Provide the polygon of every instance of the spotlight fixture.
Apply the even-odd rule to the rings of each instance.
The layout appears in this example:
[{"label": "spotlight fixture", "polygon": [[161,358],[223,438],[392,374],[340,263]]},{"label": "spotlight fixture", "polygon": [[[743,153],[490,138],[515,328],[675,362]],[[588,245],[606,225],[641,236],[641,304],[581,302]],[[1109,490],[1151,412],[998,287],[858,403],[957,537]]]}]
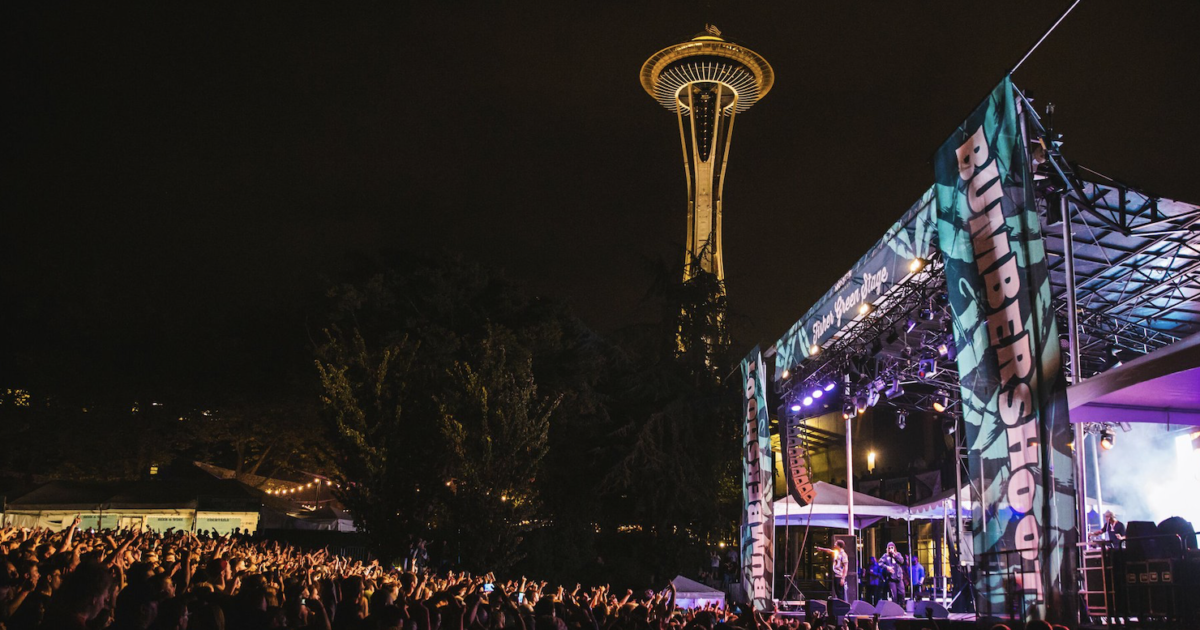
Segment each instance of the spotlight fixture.
[{"label": "spotlight fixture", "polygon": [[936,315],[935,311],[931,308],[925,308],[920,311],[919,316],[921,320],[926,321],[933,321]]},{"label": "spotlight fixture", "polygon": [[848,420],[856,416],[856,409],[853,403],[848,401],[843,406],[843,412],[842,414],[844,419]]},{"label": "spotlight fixture", "polygon": [[814,403],[812,396],[807,396],[803,398],[802,402],[804,406],[810,406]]},{"label": "spotlight fixture", "polygon": [[946,345],[947,350],[945,354],[948,360],[954,361],[957,357],[957,348],[954,342],[953,334],[948,332],[944,345]]},{"label": "spotlight fixture", "polygon": [[1110,450],[1114,447],[1115,436],[1111,429],[1107,427],[1102,429],[1099,435],[1100,439],[1100,446],[1105,450]]},{"label": "spotlight fixture", "polygon": [[904,395],[904,389],[897,376],[893,376],[893,380],[890,387],[886,390],[885,394],[888,400],[894,400]]},{"label": "spotlight fixture", "polygon": [[797,412],[801,411],[802,407],[799,403],[795,403],[790,406],[790,410],[793,412]]},{"label": "spotlight fixture", "polygon": [[864,413],[868,406],[867,397],[861,394],[855,397],[855,407],[858,414]]},{"label": "spotlight fixture", "polygon": [[874,310],[874,306],[867,302],[862,303],[858,309],[859,315],[866,315],[870,313]]},{"label": "spotlight fixture", "polygon": [[887,387],[887,383],[883,377],[878,377],[871,382],[871,390],[877,393],[884,391]]},{"label": "spotlight fixture", "polygon": [[809,351],[809,355],[811,356],[819,354],[822,348],[817,344],[811,344]]},{"label": "spotlight fixture", "polygon": [[948,352],[948,346],[944,341],[939,344],[937,348],[938,354],[942,356],[946,356]]},{"label": "spotlight fixture", "polygon": [[880,399],[880,394],[878,390],[871,388],[867,395],[866,400],[868,406],[873,407],[877,405]]},{"label": "spotlight fixture", "polygon": [[829,392],[834,390],[837,386],[836,381],[830,381],[823,387],[824,391]]},{"label": "spotlight fixture", "polygon": [[784,369],[781,374],[781,378],[787,380],[790,376],[790,372],[788,369]]},{"label": "spotlight fixture", "polygon": [[824,392],[821,388],[816,388],[811,394],[812,399],[819,399],[823,396]]},{"label": "spotlight fixture", "polygon": [[936,359],[921,359],[918,364],[918,377],[922,379],[932,378],[937,375],[938,372]]},{"label": "spotlight fixture", "polygon": [[906,320],[905,331],[907,333],[911,333],[915,327],[917,322],[911,318]]},{"label": "spotlight fixture", "polygon": [[942,389],[940,389],[935,392],[932,405],[934,410],[940,413],[945,412],[950,403],[949,398],[949,393]]},{"label": "spotlight fixture", "polygon": [[920,271],[924,268],[927,263],[925,259],[919,257],[914,259],[910,262],[909,269],[910,273],[916,273]]},{"label": "spotlight fixture", "polygon": [[883,349],[883,343],[877,336],[872,342],[870,350],[873,355],[877,355],[881,353]]},{"label": "spotlight fixture", "polygon": [[898,410],[896,417],[896,421],[897,427],[901,430],[906,428],[907,417],[908,413],[904,410]]}]

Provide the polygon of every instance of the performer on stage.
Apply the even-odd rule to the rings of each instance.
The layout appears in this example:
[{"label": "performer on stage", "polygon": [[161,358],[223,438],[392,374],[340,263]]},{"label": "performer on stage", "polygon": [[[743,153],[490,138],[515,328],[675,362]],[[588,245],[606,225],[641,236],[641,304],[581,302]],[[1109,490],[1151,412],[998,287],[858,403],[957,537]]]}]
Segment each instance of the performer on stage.
[{"label": "performer on stage", "polygon": [[844,542],[841,540],[836,540],[832,549],[816,546],[816,550],[832,554],[833,587],[832,591],[835,598],[845,600],[846,594],[846,579],[848,567],[848,557],[844,548]]},{"label": "performer on stage", "polygon": [[879,562],[882,569],[882,573],[886,586],[880,585],[888,593],[892,601],[902,606],[904,605],[904,589],[905,557],[897,551],[895,543],[889,542],[887,546],[886,552]]},{"label": "performer on stage", "polygon": [[1116,548],[1121,546],[1126,537],[1125,533],[1126,531],[1125,525],[1116,519],[1114,514],[1110,509],[1104,513],[1104,525],[1102,529],[1089,535],[1089,539],[1098,539],[1104,541],[1104,546],[1110,548]]}]

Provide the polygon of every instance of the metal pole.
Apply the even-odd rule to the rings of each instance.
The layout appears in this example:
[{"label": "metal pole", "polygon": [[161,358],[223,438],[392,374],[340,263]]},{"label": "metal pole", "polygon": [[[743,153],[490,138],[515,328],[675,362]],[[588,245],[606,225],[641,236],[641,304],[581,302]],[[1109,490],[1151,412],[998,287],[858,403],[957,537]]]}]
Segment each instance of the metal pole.
[{"label": "metal pole", "polygon": [[1095,493],[1095,497],[1097,504],[1097,512],[1103,524],[1103,517],[1104,509],[1101,488],[1101,481],[1099,466],[1100,462],[1099,457],[1100,453],[1099,444],[1099,437],[1097,436],[1092,441],[1094,454],[1093,465],[1096,486]]},{"label": "metal pole", "polygon": [[854,535],[855,531],[854,524],[854,505],[852,447],[852,419],[857,416],[852,416],[846,419],[846,471],[847,477],[846,482],[847,490],[848,512],[848,534]]},{"label": "metal pole", "polygon": [[[1076,298],[1076,287],[1073,257],[1073,244],[1071,224],[1070,203],[1066,194],[1060,194],[1059,200],[1064,244],[1064,270],[1067,304],[1068,344],[1069,358],[1071,365],[1069,386],[1082,381],[1079,349]],[[1077,495],[1077,522],[1079,541],[1086,540],[1087,528],[1087,480],[1085,432],[1082,423],[1075,423],[1073,436]]]},{"label": "metal pole", "polygon": [[956,532],[955,536],[957,553],[960,567],[964,565],[964,560],[962,550],[963,521],[961,505],[961,496],[963,488],[962,481],[962,448],[960,444],[962,429],[956,427],[955,434],[955,464],[956,492],[954,500],[955,504]]}]

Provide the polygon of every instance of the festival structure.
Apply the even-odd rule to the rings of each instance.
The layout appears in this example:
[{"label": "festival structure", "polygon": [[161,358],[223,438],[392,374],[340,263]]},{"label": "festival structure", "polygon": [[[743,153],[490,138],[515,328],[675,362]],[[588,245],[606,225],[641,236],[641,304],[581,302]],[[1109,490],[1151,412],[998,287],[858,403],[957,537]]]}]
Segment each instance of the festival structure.
[{"label": "festival structure", "polygon": [[667,47],[651,56],[642,66],[640,76],[642,87],[665,108],[675,113],[679,127],[688,191],[688,231],[684,281],[688,280],[698,271],[693,263],[698,262],[701,270],[715,275],[720,282],[724,279],[721,233],[723,187],[736,115],[746,111],[769,92],[774,82],[773,70],[763,57],[743,46],[726,41],[715,27],[707,26],[705,31],[686,42]]},{"label": "festival structure", "polygon": [[[1156,196],[1066,161],[1060,136],[1046,125],[1031,101],[1006,77],[936,152],[933,184],[833,287],[765,353],[753,352],[745,359],[747,445],[762,433],[748,421],[755,406],[749,395],[756,361],[771,357],[788,497],[773,506],[776,524],[841,522],[851,536],[883,514],[879,505],[855,507],[855,492],[842,491],[843,519],[832,518],[829,501],[818,500],[805,451],[816,441],[846,441],[846,480],[854,479],[853,419],[889,417],[903,430],[910,416],[935,418],[956,443],[955,488],[924,505],[894,508],[907,520],[938,516],[955,522],[949,548],[958,577],[954,603],[984,619],[1051,619],[1073,624],[1100,619],[1153,617],[1189,623],[1200,619],[1196,598],[1183,596],[1200,590],[1196,533],[1184,518],[1132,524],[1124,547],[1087,545],[1086,516],[1100,488],[1088,488],[1088,436],[1102,449],[1112,449],[1116,433],[1137,422],[1170,424],[1178,435],[1179,475],[1200,477],[1200,231],[1200,207]],[[811,426],[811,419],[837,413],[846,421],[844,436]],[[748,472],[756,451],[745,450]],[[854,599],[852,564],[848,599]]]}]

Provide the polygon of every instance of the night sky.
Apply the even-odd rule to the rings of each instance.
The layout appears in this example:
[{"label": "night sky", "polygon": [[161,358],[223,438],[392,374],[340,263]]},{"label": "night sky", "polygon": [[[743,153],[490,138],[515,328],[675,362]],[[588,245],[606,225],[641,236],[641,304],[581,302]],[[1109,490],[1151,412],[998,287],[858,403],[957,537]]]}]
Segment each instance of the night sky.
[{"label": "night sky", "polygon": [[[694,35],[708,22],[765,57],[777,73],[775,89],[737,122],[725,195],[724,240],[727,289],[739,346],[774,342],[932,183],[931,154],[1066,7],[1068,2],[951,2],[721,3],[427,2],[353,13],[296,2],[119,10],[96,6],[67,10],[37,2],[1,10],[5,74],[0,269],[5,387],[50,377],[65,382],[116,372],[161,388],[218,368],[251,380],[279,357],[307,348],[304,309],[321,275],[392,247],[428,254],[455,252],[504,271],[536,293],[564,299],[601,332],[646,319],[647,261],[677,259],[686,233],[686,193],[675,121],[638,84],[638,67],[653,52]],[[1200,146],[1200,75],[1195,64],[1200,2],[1084,2],[1013,77],[1042,106],[1053,100],[1067,158],[1164,196],[1200,203],[1193,147]]]}]

